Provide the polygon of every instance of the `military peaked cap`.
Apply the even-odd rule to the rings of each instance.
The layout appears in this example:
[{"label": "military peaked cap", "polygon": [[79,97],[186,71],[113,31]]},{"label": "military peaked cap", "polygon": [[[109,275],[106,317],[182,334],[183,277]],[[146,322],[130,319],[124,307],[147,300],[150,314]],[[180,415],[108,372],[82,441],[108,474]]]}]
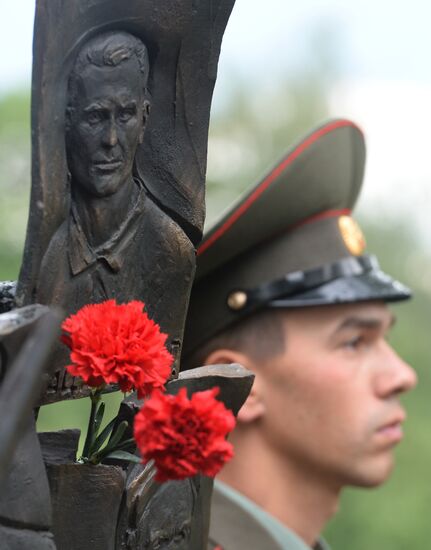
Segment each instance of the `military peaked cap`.
[{"label": "military peaked cap", "polygon": [[192,291],[186,326],[183,352],[186,357],[210,338],[239,320],[264,307],[281,308],[302,307],[373,300],[398,301],[411,297],[409,289],[382,272],[375,257],[364,254],[365,241],[361,231],[351,214],[361,188],[365,163],[365,144],[363,134],[355,124],[348,120],[334,120],[317,129],[287,153],[277,165],[255,186],[243,195],[206,233],[198,251],[196,279]]}]

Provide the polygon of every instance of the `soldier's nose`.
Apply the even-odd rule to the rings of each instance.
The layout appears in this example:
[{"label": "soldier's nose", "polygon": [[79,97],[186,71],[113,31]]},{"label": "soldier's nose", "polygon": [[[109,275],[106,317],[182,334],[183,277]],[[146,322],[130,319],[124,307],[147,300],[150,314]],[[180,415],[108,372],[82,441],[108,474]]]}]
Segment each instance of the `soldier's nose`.
[{"label": "soldier's nose", "polygon": [[417,375],[414,369],[399,356],[392,348],[389,344],[386,344],[386,352],[383,358],[383,363],[382,368],[377,380],[377,386],[379,394],[384,397],[394,394],[402,393],[413,389],[417,383]]}]

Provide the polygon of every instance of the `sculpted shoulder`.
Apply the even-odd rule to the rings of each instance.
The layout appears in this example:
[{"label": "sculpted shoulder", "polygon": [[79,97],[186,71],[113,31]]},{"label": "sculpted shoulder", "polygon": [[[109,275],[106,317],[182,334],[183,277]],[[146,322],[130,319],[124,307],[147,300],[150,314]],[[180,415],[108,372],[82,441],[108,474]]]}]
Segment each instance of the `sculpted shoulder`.
[{"label": "sculpted shoulder", "polygon": [[158,241],[162,243],[164,248],[169,248],[176,254],[180,253],[184,261],[188,256],[193,264],[196,252],[195,247],[179,224],[171,218],[171,216],[159,207],[150,195],[146,194],[145,206],[143,215],[149,218],[147,224],[145,224],[145,232],[153,232],[153,237]]}]

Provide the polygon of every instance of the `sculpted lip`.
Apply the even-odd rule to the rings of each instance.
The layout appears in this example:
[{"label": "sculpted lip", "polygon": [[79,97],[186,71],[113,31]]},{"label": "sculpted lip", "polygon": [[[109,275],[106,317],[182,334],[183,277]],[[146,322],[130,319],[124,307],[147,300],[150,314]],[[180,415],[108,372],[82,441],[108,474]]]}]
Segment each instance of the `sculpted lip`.
[{"label": "sculpted lip", "polygon": [[112,161],[98,161],[94,162],[94,166],[96,170],[101,171],[114,171],[119,168],[122,164],[122,160],[116,160]]}]

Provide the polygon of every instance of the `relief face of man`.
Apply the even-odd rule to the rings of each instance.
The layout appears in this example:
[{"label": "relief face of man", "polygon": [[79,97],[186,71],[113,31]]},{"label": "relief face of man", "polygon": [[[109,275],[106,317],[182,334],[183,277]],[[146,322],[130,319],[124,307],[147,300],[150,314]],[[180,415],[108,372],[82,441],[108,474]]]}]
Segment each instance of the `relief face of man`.
[{"label": "relief face of man", "polygon": [[66,144],[68,163],[74,185],[78,186],[81,193],[100,198],[112,195],[127,184],[132,184],[132,170],[137,147],[142,141],[148,107],[144,91],[148,70],[146,52],[142,44],[145,59],[140,63],[135,50],[139,48],[139,41],[126,33],[110,33],[95,40],[79,55],[71,77],[70,90],[71,97],[67,113],[67,123]]}]

